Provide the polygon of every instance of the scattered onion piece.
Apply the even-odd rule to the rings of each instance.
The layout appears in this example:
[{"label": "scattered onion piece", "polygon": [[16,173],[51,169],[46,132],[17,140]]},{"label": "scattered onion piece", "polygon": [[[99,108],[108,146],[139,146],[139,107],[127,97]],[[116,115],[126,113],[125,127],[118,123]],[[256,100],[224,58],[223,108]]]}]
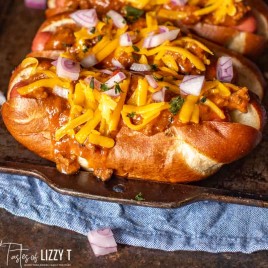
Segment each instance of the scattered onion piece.
[{"label": "scattered onion piece", "polygon": [[94,253],[96,257],[116,252],[117,252],[117,244],[115,240],[112,232],[110,228],[105,228],[107,229],[99,230],[93,230],[88,233],[88,239]]},{"label": "scattered onion piece", "polygon": [[233,67],[232,58],[227,56],[223,56],[219,58],[217,64],[217,78],[219,81],[226,82],[231,82],[233,78]]},{"label": "scattered onion piece", "polygon": [[85,9],[83,10],[79,10],[74,12],[70,14],[70,17],[78,24],[84,27],[89,28],[97,26],[98,20],[97,14],[95,9]]},{"label": "scattered onion piece", "polygon": [[187,0],[171,0],[171,4],[172,3],[177,6],[185,6],[185,4],[189,1]]},{"label": "scattered onion piece", "polygon": [[57,75],[62,78],[73,80],[77,80],[79,78],[80,68],[80,64],[69,59],[61,57],[58,57],[57,61],[56,70]]},{"label": "scattered onion piece", "polygon": [[108,88],[113,88],[111,87],[115,86],[115,84],[120,82],[126,78],[126,76],[123,72],[119,72],[113,76],[108,80],[104,83],[106,84]]},{"label": "scattered onion piece", "polygon": [[51,62],[52,65],[56,67],[57,65],[57,60],[55,60]]},{"label": "scattered onion piece", "polygon": [[145,75],[145,77],[151,87],[155,89],[158,87],[158,84],[154,77],[151,75]]},{"label": "scattered onion piece", "polygon": [[121,62],[116,59],[114,58],[113,57],[112,62],[113,66],[118,68],[122,68],[123,70],[124,66],[120,63]]},{"label": "scattered onion piece", "polygon": [[146,48],[151,48],[156,47],[160,45],[166,41],[171,41],[177,38],[178,35],[180,31],[180,29],[175,29],[177,30],[171,30],[167,32],[165,32],[158,34],[146,37],[144,40],[143,47]]},{"label": "scattered onion piece", "polygon": [[107,16],[111,18],[113,22],[116,27],[121,29],[122,28],[126,25],[126,21],[122,15],[117,12],[113,10],[110,10],[107,14]]},{"label": "scattered onion piece", "polygon": [[185,75],[180,85],[179,86],[183,93],[196,96],[199,96],[201,92],[205,80],[205,76],[197,75]]},{"label": "scattered onion piece", "polygon": [[162,33],[168,32],[170,30],[165,26],[159,26],[159,32]]},{"label": "scattered onion piece", "polygon": [[125,33],[120,36],[120,46],[124,46],[123,47],[127,46],[131,46],[133,45],[132,40],[130,34],[126,32],[127,33]]},{"label": "scattered onion piece", "polygon": [[86,56],[80,63],[84,68],[88,68],[93,66],[97,64],[98,62],[94,54],[90,54]]},{"label": "scattered onion piece", "polygon": [[99,70],[100,72],[105,74],[112,75],[113,73],[113,71],[106,69],[103,69]]},{"label": "scattered onion piece", "polygon": [[61,97],[65,99],[68,99],[68,95],[69,93],[68,89],[58,86],[56,86],[54,87],[52,92],[56,95]]},{"label": "scattered onion piece", "polygon": [[48,1],[44,0],[24,0],[25,6],[29,8],[38,9],[46,9],[46,2]]},{"label": "scattered onion piece", "polygon": [[165,93],[167,89],[166,87],[163,87],[161,90],[152,94],[152,100],[154,100],[156,102],[164,102],[165,100]]},{"label": "scattered onion piece", "polygon": [[113,88],[106,91],[103,91],[103,93],[110,96],[111,97],[116,97],[120,96],[120,92],[116,92],[115,89],[115,87],[113,87]]},{"label": "scattered onion piece", "polygon": [[152,68],[151,67],[149,64],[144,64],[134,63],[130,66],[130,70],[139,72],[150,71],[151,71]]},{"label": "scattered onion piece", "polygon": [[6,98],[2,91],[0,91],[0,106],[2,106],[5,101],[6,103]]}]

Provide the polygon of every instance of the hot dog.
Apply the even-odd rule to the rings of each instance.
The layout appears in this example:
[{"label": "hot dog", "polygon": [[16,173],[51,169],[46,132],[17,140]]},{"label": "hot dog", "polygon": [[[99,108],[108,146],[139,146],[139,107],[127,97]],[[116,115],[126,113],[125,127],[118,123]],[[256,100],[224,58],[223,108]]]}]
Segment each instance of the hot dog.
[{"label": "hot dog", "polygon": [[59,57],[56,63],[50,60],[31,58],[25,59],[13,73],[9,87],[8,101],[2,106],[2,114],[4,122],[11,134],[26,147],[39,155],[56,163],[58,169],[67,174],[77,172],[81,166],[93,171],[95,175],[103,180],[109,179],[112,174],[129,178],[168,182],[189,182],[202,179],[216,172],[222,165],[236,160],[248,154],[261,140],[261,133],[265,120],[265,113],[262,106],[249,92],[247,88],[213,79],[209,80],[203,75],[185,75],[175,78],[164,70],[131,73],[125,70],[117,70],[113,72],[109,70],[85,69],[71,59]]},{"label": "hot dog", "polygon": [[[95,175],[103,180],[109,179],[113,174],[129,178],[168,182],[190,182],[205,178],[213,174],[223,165],[234,161],[248,154],[260,142],[266,117],[265,112],[259,101],[263,95],[263,83],[261,73],[247,60],[194,36],[185,35],[176,26],[159,24],[152,13],[147,13],[145,18],[137,20],[129,26],[119,13],[107,11],[108,17],[100,19],[93,8],[82,12],[90,12],[89,20],[81,19],[81,12],[79,16],[65,14],[45,22],[33,43],[36,48],[14,71],[10,80],[6,103],[2,106],[2,117],[7,128],[16,140],[35,153],[55,163],[59,171],[68,174],[78,172],[81,167],[93,171]],[[63,46],[59,28],[64,27],[64,31],[66,44]]]},{"label": "hot dog", "polygon": [[[112,18],[107,19],[106,15],[102,20],[95,12],[94,19],[94,27],[87,27],[79,22],[73,14],[66,14],[53,17],[44,22],[35,37],[32,47],[33,52],[28,56],[39,57],[46,57],[56,59],[60,54],[66,50],[70,57],[85,64],[104,68],[118,67],[128,69],[134,62],[159,65],[166,68],[170,62],[167,58],[175,57],[176,61],[173,65],[173,69],[182,74],[197,74],[205,71],[207,76],[215,76],[215,66],[217,58],[221,56],[231,56],[235,69],[241,73],[237,77],[239,85],[245,85],[249,88],[254,88],[256,94],[262,99],[263,95],[264,81],[261,73],[258,69],[255,64],[236,53],[223,48],[196,36],[192,35],[187,35],[178,28],[172,25],[159,24],[152,13],[146,14],[146,18],[140,18],[133,23],[129,24],[123,24],[119,27],[114,24]],[[172,47],[173,52],[169,51],[162,59],[163,50]],[[84,10],[85,14],[89,13],[94,15],[94,9]],[[126,19],[117,13],[120,17],[119,21],[123,21]],[[114,41],[107,46],[109,39]],[[125,38],[132,39],[126,42]],[[162,48],[165,41],[167,45]],[[243,66],[243,72],[240,71]],[[151,52],[147,51],[151,48]],[[153,55],[152,51],[156,51]],[[173,70],[169,70],[174,74]]]},{"label": "hot dog", "polygon": [[229,1],[187,1],[173,1],[169,0],[163,1],[140,1],[136,0],[116,1],[98,1],[90,0],[86,1],[72,0],[63,0],[59,1],[53,0],[49,0],[47,14],[49,16],[66,12],[71,12],[77,9],[96,8],[100,14],[107,12],[107,8],[113,9],[127,15],[126,6],[130,6],[147,11],[153,10],[158,18],[163,21],[172,21],[189,29],[193,32],[205,38],[238,52],[252,57],[260,53],[267,46],[268,32],[268,6],[261,0],[239,1],[235,0]]}]

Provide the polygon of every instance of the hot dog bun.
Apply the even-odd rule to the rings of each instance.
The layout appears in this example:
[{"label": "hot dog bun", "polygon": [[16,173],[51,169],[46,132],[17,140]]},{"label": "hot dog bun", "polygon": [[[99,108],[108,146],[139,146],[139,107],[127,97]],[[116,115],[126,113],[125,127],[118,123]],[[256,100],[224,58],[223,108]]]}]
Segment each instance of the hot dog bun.
[{"label": "hot dog bun", "polygon": [[[247,114],[236,110],[230,113],[230,120],[224,122],[212,120],[206,120],[195,124],[189,123],[185,124],[173,125],[149,134],[147,131],[131,129],[121,121],[117,130],[113,135],[115,143],[110,149],[102,149],[98,146],[87,143],[82,145],[70,134],[55,142],[56,133],[60,125],[70,114],[70,106],[67,100],[54,94],[49,90],[45,97],[18,94],[17,92],[27,84],[44,78],[44,76],[31,78],[30,69],[34,67],[32,63],[28,65],[22,64],[15,70],[10,83],[8,101],[3,105],[2,114],[4,122],[11,134],[21,143],[29,149],[41,156],[55,162],[62,172],[72,173],[77,171],[79,164],[86,169],[93,169],[96,175],[106,180],[112,173],[129,178],[168,182],[189,182],[202,179],[214,173],[223,165],[234,161],[246,155],[260,142],[262,129],[265,121],[265,114],[263,108],[253,97],[248,105]],[[134,83],[135,79],[141,79],[140,75],[130,75],[130,86]],[[48,71],[49,61],[40,59],[39,61]],[[60,154],[54,153],[60,148],[66,151]],[[154,124],[159,125],[162,119],[161,115]],[[128,90],[124,88],[122,94]]]},{"label": "hot dog bun", "polygon": [[[190,7],[188,17],[184,18],[183,12],[188,10],[180,6],[170,3],[170,1],[166,1],[166,5],[158,5],[154,6],[149,3],[145,6],[138,1],[94,1],[90,0],[86,1],[72,0],[59,1],[53,0],[49,0],[48,5],[47,16],[54,16],[58,14],[75,11],[76,9],[91,8],[96,8],[99,14],[104,14],[110,8],[122,13],[124,11],[123,5],[134,5],[134,7],[143,8],[147,11],[150,10],[156,10],[156,13],[160,20],[173,21],[177,23],[179,19],[179,25],[187,28],[194,33],[202,37],[217,43],[230,49],[253,58],[264,50],[267,45],[268,35],[268,7],[264,1],[260,0],[243,1],[250,7],[250,12],[245,11],[246,14],[239,20],[237,25],[223,25],[211,22],[212,21],[200,20],[197,15],[193,17],[193,14],[196,9]],[[165,14],[160,13],[162,9],[172,12]],[[174,11],[178,11],[179,15],[175,15]],[[221,12],[225,12],[223,6]],[[207,15],[205,11],[205,16]]]},{"label": "hot dog bun", "polygon": [[[32,47],[32,52],[27,55],[30,57],[58,59],[58,56],[67,48],[63,45],[61,46],[57,38],[59,32],[63,29],[67,29],[74,34],[74,29],[79,29],[79,26],[76,25],[75,21],[70,18],[69,13],[66,14],[57,16],[48,19],[42,24],[37,33],[34,39]],[[240,53],[233,51],[231,51],[214,43],[207,40],[196,35],[189,35],[195,40],[197,40],[204,44],[213,52],[215,57],[218,58],[222,56],[228,56],[232,57],[235,70],[238,73],[237,78],[237,84],[246,86],[255,92],[262,101],[264,95],[265,81],[261,72],[257,66],[251,61],[244,57]],[[69,45],[74,44],[75,40],[74,36],[73,36]],[[50,36],[50,39],[44,39],[43,37],[44,33],[46,36]],[[53,44],[57,44],[54,46]]]}]

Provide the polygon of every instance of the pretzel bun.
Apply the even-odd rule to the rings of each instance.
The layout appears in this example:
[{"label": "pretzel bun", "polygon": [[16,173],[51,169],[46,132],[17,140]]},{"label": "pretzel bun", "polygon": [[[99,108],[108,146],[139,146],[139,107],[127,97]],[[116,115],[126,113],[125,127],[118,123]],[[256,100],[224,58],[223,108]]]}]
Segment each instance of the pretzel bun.
[{"label": "pretzel bun", "polygon": [[[268,35],[268,7],[264,1],[260,0],[250,0],[245,2],[251,7],[250,15],[245,18],[241,23],[234,27],[217,25],[204,22],[193,23],[189,22],[185,23],[179,22],[180,27],[185,27],[194,33],[202,37],[226,47],[227,48],[248,56],[252,58],[262,53],[267,45]],[[48,3],[47,17],[52,17],[56,15],[68,12],[72,12],[78,9],[95,8],[99,14],[103,14],[109,10],[107,9],[113,9],[121,12],[124,5],[130,4],[130,2],[124,1],[98,1],[90,0],[86,1],[74,0],[50,0]],[[164,20],[175,20],[171,17]]]},{"label": "pretzel bun", "polygon": [[[112,173],[129,178],[168,182],[189,182],[202,179],[214,173],[223,165],[234,161],[248,154],[261,140],[261,133],[265,120],[265,113],[262,106],[253,97],[248,105],[248,113],[243,113],[236,110],[230,113],[231,122],[206,121],[196,124],[174,125],[162,131],[149,135],[141,131],[132,130],[122,123],[115,136],[115,145],[103,153],[94,146],[83,147],[83,154],[79,151],[82,147],[71,137],[65,147],[67,156],[71,153],[76,156],[70,160],[78,159],[70,173],[76,171],[78,163],[85,169],[93,169],[96,175],[104,179]],[[8,101],[2,106],[2,117],[7,128],[16,140],[35,153],[58,164],[59,159],[55,154],[55,132],[57,128],[52,122],[58,123],[62,114],[68,115],[69,107],[66,100],[58,96],[51,94],[44,98],[23,97],[16,91],[26,84],[31,75],[31,66],[25,67],[20,65],[14,72],[10,81],[8,96]],[[50,61],[40,60],[46,64]]]}]

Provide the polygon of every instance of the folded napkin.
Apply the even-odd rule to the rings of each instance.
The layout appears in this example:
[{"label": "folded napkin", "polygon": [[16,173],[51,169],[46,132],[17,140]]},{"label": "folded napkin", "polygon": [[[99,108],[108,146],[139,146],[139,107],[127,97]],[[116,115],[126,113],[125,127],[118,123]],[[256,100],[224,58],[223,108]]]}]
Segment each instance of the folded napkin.
[{"label": "folded napkin", "polygon": [[268,249],[268,209],[206,201],[195,203],[174,209],[164,209],[144,207],[97,201],[60,194],[53,190],[43,182],[34,178],[23,176],[4,174],[0,174],[0,206],[13,214],[31,219],[45,224],[52,225],[75,231],[84,235],[90,230],[108,227],[112,229],[117,243],[171,251],[178,250],[189,250],[215,252],[239,252],[250,253],[254,251]]}]

